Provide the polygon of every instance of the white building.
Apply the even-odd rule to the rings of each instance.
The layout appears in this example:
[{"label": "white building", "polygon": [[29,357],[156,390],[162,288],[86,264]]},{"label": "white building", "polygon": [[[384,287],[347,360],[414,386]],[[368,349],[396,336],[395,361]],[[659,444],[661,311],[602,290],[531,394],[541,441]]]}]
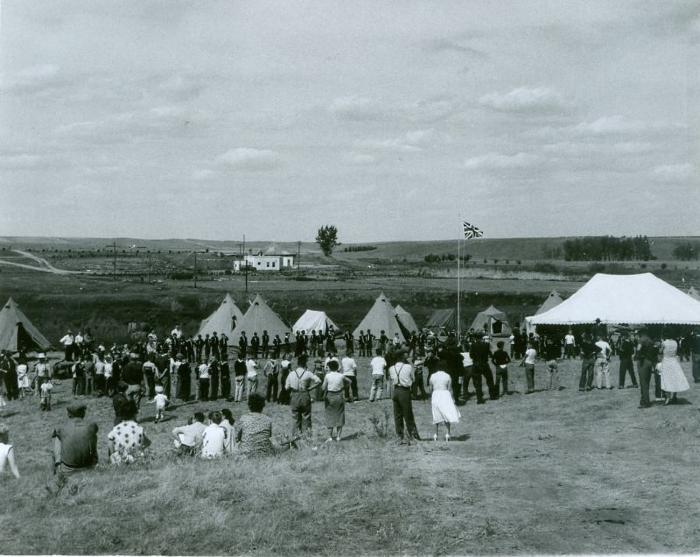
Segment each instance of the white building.
[{"label": "white building", "polygon": [[[248,267],[260,271],[279,271],[283,269],[293,268],[294,262],[294,256],[287,254],[264,254],[260,253],[255,255],[251,254],[245,255],[244,259]],[[239,259],[234,261],[234,271],[239,272],[245,269],[242,260]]]}]

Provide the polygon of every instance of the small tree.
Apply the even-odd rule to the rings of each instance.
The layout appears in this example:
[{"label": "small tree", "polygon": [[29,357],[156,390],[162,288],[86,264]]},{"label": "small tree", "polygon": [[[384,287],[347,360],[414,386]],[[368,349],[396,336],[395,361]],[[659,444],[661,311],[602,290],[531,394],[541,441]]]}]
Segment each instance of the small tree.
[{"label": "small tree", "polygon": [[672,252],[674,257],[677,259],[687,261],[699,258],[698,257],[698,251],[693,244],[688,242],[676,245]]},{"label": "small tree", "polygon": [[320,227],[317,233],[316,240],[325,256],[331,256],[334,247],[339,244],[337,237],[338,231],[335,225],[325,225]]}]

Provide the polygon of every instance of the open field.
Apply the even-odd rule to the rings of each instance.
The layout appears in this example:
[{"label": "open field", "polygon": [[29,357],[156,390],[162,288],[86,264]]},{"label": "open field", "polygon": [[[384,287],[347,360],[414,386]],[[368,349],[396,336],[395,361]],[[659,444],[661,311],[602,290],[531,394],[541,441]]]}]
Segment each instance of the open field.
[{"label": "open field", "polygon": [[[455,429],[452,443],[423,441],[408,447],[395,445],[389,400],[369,404],[366,360],[360,360],[360,402],[348,406],[343,442],[331,446],[319,445],[324,437],[322,404],[313,404],[315,445],[266,460],[252,462],[229,459],[218,462],[178,461],[171,457],[167,432],[197,409],[232,407],[235,417],[245,412],[244,404],[218,402],[189,404],[169,410],[170,420],[153,425],[151,406],[142,406],[142,422],[154,443],[148,463],[116,470],[102,464],[96,472],[77,479],[55,499],[45,496],[52,425],[64,419],[70,385],[66,381],[56,389],[57,402],[52,413],[40,413],[34,397],[11,405],[2,421],[8,423],[23,478],[17,482],[2,478],[5,505],[2,512],[4,553],[133,553],[387,554],[695,552],[700,545],[700,511],[697,485],[700,395],[696,389],[684,394],[684,404],[638,411],[638,389],[577,392],[578,361],[561,364],[562,391],[515,394],[477,407],[473,398],[461,409],[463,420]],[[100,423],[100,460],[106,461],[106,435],[113,417],[109,399],[87,399],[89,416]],[[432,435],[429,402],[415,401],[414,406],[419,431],[425,439]],[[275,436],[289,431],[289,408],[270,405],[265,410],[273,419]],[[523,393],[523,368],[511,367],[512,388]],[[544,387],[544,365],[539,363],[536,374],[537,388]],[[42,525],[28,532],[25,525],[35,523]],[[390,436],[378,433],[386,424]]]}]

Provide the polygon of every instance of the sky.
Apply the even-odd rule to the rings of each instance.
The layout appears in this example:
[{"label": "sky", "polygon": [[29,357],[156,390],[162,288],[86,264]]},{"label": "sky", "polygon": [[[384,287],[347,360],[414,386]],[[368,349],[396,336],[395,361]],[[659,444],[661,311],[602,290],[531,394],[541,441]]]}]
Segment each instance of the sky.
[{"label": "sky", "polygon": [[462,219],[475,224],[490,237],[597,235],[699,235],[700,203],[700,1],[414,1],[322,1],[50,0],[0,0],[0,235],[232,239],[312,241],[320,224],[336,224],[342,242],[449,239],[459,237]]}]

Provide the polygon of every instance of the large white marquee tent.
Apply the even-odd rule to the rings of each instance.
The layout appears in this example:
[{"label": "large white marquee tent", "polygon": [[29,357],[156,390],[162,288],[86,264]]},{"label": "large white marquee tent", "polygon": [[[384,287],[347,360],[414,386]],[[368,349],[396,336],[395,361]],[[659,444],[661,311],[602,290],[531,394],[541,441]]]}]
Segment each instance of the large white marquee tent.
[{"label": "large white marquee tent", "polygon": [[604,324],[673,324],[700,325],[700,302],[650,273],[630,275],[619,275],[597,274],[568,299],[546,312],[527,318],[531,325],[570,325],[595,323],[597,319]]}]

